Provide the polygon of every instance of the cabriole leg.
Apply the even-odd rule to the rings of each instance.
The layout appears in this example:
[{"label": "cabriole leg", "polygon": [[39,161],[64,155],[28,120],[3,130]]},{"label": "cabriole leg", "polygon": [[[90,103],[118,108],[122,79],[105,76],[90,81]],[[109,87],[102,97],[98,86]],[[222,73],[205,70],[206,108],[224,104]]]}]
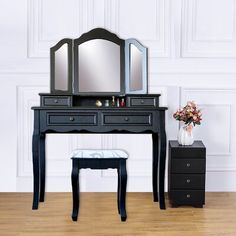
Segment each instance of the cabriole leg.
[{"label": "cabriole leg", "polygon": [[153,146],[153,150],[152,165],[152,178],[153,194],[153,198],[154,202],[158,202],[158,180],[157,182],[158,174],[158,134],[154,133],[152,135]]},{"label": "cabriole leg", "polygon": [[32,209],[34,210],[38,209],[39,199],[39,184],[40,186],[39,177],[39,141],[39,134],[36,132],[34,132],[33,137],[32,147],[33,163],[33,200]]},{"label": "cabriole leg", "polygon": [[72,186],[73,202],[72,217],[73,221],[77,221],[79,210],[79,160],[73,159],[72,162],[72,175],[71,173]]},{"label": "cabriole leg", "polygon": [[120,211],[121,221],[126,221],[127,216],[126,211],[126,195],[127,177],[126,164],[126,160],[121,160],[120,163],[120,204],[119,202],[120,207]]},{"label": "cabriole leg", "polygon": [[40,152],[40,202],[44,202],[45,194],[45,174],[46,176],[45,170],[46,169],[45,167],[46,163],[45,158],[45,134],[40,134],[40,148],[39,146]]}]

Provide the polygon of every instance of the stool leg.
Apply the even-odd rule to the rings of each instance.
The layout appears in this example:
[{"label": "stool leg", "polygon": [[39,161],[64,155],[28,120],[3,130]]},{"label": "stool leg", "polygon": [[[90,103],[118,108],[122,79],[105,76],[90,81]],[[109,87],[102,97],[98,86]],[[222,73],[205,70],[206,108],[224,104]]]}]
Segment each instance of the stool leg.
[{"label": "stool leg", "polygon": [[126,164],[126,160],[121,160],[120,163],[120,172],[119,170],[120,176],[120,194],[119,203],[120,209],[121,221],[126,221],[127,216],[126,213],[126,195],[127,177]]},{"label": "stool leg", "polygon": [[118,212],[120,215],[120,172],[118,167],[117,172],[118,178],[117,193],[117,202]]},{"label": "stool leg", "polygon": [[77,159],[73,159],[72,162],[72,172],[71,176],[72,184],[73,204],[72,217],[73,221],[77,221],[79,209],[79,161]]}]

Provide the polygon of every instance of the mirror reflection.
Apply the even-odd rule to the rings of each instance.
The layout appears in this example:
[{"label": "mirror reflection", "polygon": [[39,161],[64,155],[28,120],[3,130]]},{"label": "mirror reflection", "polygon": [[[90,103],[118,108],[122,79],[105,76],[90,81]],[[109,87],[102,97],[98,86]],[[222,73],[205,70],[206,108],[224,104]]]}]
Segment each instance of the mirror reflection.
[{"label": "mirror reflection", "polygon": [[61,90],[63,91],[68,90],[68,44],[66,43],[60,47],[56,52],[55,50],[55,89],[57,90]]},{"label": "mirror reflection", "polygon": [[142,82],[142,53],[134,44],[130,44],[130,89],[131,91],[142,90],[143,87]]},{"label": "mirror reflection", "polygon": [[77,78],[79,86],[79,92],[120,92],[121,88],[120,87],[120,46],[110,41],[101,39],[94,39],[83,43],[79,45],[78,52],[78,78]]}]

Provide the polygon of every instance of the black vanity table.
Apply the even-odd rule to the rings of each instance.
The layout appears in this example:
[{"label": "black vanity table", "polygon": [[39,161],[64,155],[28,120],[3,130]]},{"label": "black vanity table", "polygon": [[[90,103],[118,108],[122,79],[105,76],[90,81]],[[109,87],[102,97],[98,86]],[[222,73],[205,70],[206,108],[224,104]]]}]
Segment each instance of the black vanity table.
[{"label": "black vanity table", "polygon": [[[46,164],[45,149],[46,134],[51,133],[61,134],[62,133],[113,133],[126,134],[130,133],[141,134],[147,133],[152,135],[153,145],[152,180],[154,202],[158,200],[161,208],[165,210],[164,187],[166,152],[165,113],[166,107],[159,107],[159,94],[147,94],[146,59],[146,49],[139,43],[133,39],[127,40],[122,40],[115,35],[103,29],[95,29],[74,40],[66,39],[61,40],[55,47],[51,48],[51,93],[45,94],[40,94],[40,106],[31,108],[34,110],[34,120],[33,143],[32,147],[33,153],[33,177],[34,185],[33,204],[32,209],[38,209],[39,201],[44,203],[45,191],[45,168]],[[86,54],[87,59],[82,57],[85,53],[88,45],[90,50],[97,39],[99,44],[104,42],[102,53],[108,54],[104,48],[108,47],[109,53],[113,49],[110,43],[114,44],[114,53],[112,57],[104,60],[110,61],[114,59],[114,54],[119,58],[113,63],[111,73],[119,72],[116,78],[120,80],[115,83],[117,87],[105,88],[104,93],[100,85],[107,86],[103,83],[104,77],[104,73],[100,83],[93,85],[99,79],[96,74],[95,82],[90,83],[92,78],[91,67],[86,73],[86,67],[79,63],[89,60],[89,64],[96,64],[95,67],[104,66],[93,61],[97,54],[90,57]],[[136,50],[136,55],[139,54],[137,60],[132,60],[132,50]],[[135,73],[131,66],[135,67],[134,63],[138,63],[139,69]],[[133,83],[134,78],[139,79],[138,83]],[[107,84],[113,78],[107,77]],[[64,58],[58,58],[63,54],[64,52]],[[73,60],[74,66],[70,66]],[[124,102],[121,107],[120,101]],[[109,105],[104,105],[108,101]],[[81,47],[85,45],[85,49]],[[106,64],[104,68],[108,68]]]}]

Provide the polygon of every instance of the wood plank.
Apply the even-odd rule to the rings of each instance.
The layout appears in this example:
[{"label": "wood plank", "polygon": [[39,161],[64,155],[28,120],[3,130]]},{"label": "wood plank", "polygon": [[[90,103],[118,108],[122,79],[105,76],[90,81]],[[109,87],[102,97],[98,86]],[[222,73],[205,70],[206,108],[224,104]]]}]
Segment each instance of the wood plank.
[{"label": "wood plank", "polygon": [[121,222],[117,211],[116,200],[116,193],[81,193],[81,204],[78,222],[71,221],[71,214],[72,198],[71,193],[46,193],[46,203],[40,203],[39,210],[31,211],[32,193],[0,193],[0,235],[9,236],[29,236],[34,235],[39,236],[90,235],[106,236],[119,235],[123,235],[150,236],[154,235],[177,236],[223,235],[232,236],[236,235],[236,193],[206,193],[206,204],[204,208],[183,207],[175,208],[171,208],[167,203],[167,210],[159,210],[159,204],[152,202],[152,193],[127,193],[127,212],[128,216],[126,222]]}]

